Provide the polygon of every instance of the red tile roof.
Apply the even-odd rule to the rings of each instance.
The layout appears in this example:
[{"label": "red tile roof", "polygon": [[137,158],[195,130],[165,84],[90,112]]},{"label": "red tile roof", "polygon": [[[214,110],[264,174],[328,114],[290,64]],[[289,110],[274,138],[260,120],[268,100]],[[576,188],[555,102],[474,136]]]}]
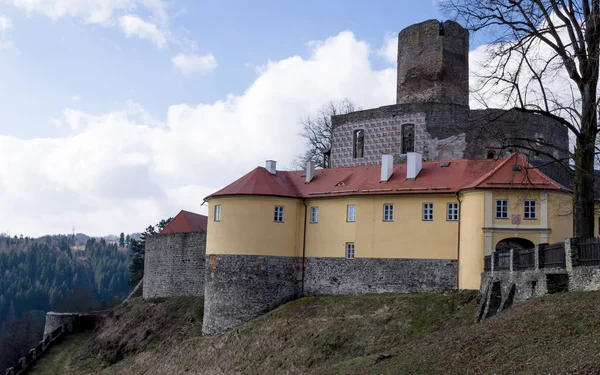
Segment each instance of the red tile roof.
[{"label": "red tile roof", "polygon": [[207,216],[194,213],[188,211],[182,210],[172,219],[170,223],[161,230],[160,234],[180,233],[203,232],[207,232]]},{"label": "red tile roof", "polygon": [[[551,179],[525,161],[520,154],[516,153],[505,159],[494,159],[474,160],[464,159],[423,162],[421,171],[416,179],[406,180],[406,164],[394,164],[392,177],[386,182],[380,182],[381,167],[377,165],[316,170],[314,179],[309,184],[305,183],[304,171],[277,171],[275,175],[269,173],[265,168],[258,167],[231,184],[207,197],[207,199],[220,196],[241,195],[258,195],[300,198],[333,196],[440,193],[454,193],[461,190],[485,188],[538,189],[570,191]],[[519,165],[521,170],[514,170],[513,165]]]}]

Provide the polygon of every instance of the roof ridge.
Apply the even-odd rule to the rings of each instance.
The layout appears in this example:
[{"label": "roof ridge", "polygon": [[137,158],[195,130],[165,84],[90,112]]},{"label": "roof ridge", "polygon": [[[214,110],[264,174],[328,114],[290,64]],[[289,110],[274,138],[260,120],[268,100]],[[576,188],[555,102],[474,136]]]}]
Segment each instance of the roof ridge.
[{"label": "roof ridge", "polygon": [[468,184],[466,187],[476,188],[480,186],[480,185],[494,174],[501,168],[510,160],[516,156],[514,155],[518,155],[517,153],[513,153],[508,157],[502,160],[501,164],[496,164],[491,170],[485,173],[480,177],[473,182],[470,186]]}]

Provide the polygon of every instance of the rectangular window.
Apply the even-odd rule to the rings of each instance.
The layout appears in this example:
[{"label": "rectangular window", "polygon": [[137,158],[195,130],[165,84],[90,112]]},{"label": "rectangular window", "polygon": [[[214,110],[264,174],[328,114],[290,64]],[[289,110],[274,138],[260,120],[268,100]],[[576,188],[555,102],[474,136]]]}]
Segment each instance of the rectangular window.
[{"label": "rectangular window", "polygon": [[508,200],[496,200],[496,218],[501,218],[503,219],[508,218]]},{"label": "rectangular window", "polygon": [[354,204],[350,204],[352,205],[347,205],[347,217],[346,221],[349,222],[355,222],[356,220],[356,205]]},{"label": "rectangular window", "polygon": [[537,218],[536,200],[524,200],[524,219],[528,219],[533,220]]},{"label": "rectangular window", "polygon": [[433,219],[433,203],[427,202],[428,203],[423,203],[422,220],[427,221],[432,221]]},{"label": "rectangular window", "polygon": [[221,219],[221,205],[217,205],[215,206],[214,215],[214,221],[220,221]]},{"label": "rectangular window", "polygon": [[350,243],[346,243],[346,259],[354,259],[354,243],[352,242],[348,242]]},{"label": "rectangular window", "polygon": [[310,223],[318,223],[319,209],[318,207],[311,207],[310,212]]},{"label": "rectangular window", "polygon": [[275,206],[274,209],[274,221],[277,222],[284,222],[284,206]]},{"label": "rectangular window", "polygon": [[457,221],[459,212],[458,203],[454,202],[448,202],[447,207],[447,220],[450,221]]},{"label": "rectangular window", "polygon": [[383,213],[383,221],[393,221],[394,215],[394,208],[393,204],[384,204]]}]

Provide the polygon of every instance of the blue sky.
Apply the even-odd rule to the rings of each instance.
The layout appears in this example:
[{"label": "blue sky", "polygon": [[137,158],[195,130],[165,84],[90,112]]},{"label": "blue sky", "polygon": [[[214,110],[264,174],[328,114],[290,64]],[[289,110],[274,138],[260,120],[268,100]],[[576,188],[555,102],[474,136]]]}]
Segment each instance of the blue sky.
[{"label": "blue sky", "polygon": [[288,168],[303,149],[299,120],[315,114],[330,100],[350,99],[365,109],[395,103],[396,35],[404,27],[432,18],[442,18],[433,1],[348,1],[260,2],[157,0],[0,0],[0,233],[32,235],[70,232],[73,225],[80,231],[94,236],[138,231],[183,209],[204,213],[203,198],[271,158],[278,161],[278,168]]},{"label": "blue sky", "polygon": [[[0,77],[3,88],[0,93],[0,133],[28,138],[66,135],[68,130],[53,127],[48,118],[58,116],[63,108],[73,106],[73,96],[83,98],[76,104],[79,109],[93,112],[110,110],[129,100],[139,103],[156,116],[164,117],[166,108],[173,103],[204,103],[223,99],[228,93],[240,94],[256,77],[255,67],[294,55],[307,56],[310,52],[306,46],[307,41],[320,40],[349,29],[359,38],[374,46],[380,45],[386,33],[396,33],[405,26],[425,19],[441,17],[432,1],[378,1],[375,6],[363,1],[316,1],[294,2],[269,1],[257,2],[218,1],[214,2],[174,1],[168,3],[168,27],[175,37],[196,43],[199,54],[213,53],[219,67],[209,74],[184,75],[172,68],[171,57],[179,52],[191,51],[189,46],[180,47],[173,44],[158,49],[151,41],[125,37],[118,28],[89,24],[79,17],[65,17],[53,19],[43,14],[0,1],[0,12],[12,20],[12,29],[8,36],[15,47],[2,51]],[[374,58],[373,67],[380,68],[386,63]],[[138,14],[148,15],[143,9]]]}]

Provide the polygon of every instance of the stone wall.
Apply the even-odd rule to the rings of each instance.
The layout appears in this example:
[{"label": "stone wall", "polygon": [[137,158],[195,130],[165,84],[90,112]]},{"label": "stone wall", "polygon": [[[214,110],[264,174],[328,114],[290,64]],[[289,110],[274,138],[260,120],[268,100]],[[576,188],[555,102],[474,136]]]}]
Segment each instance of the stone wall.
[{"label": "stone wall", "polygon": [[349,260],[342,258],[306,258],[306,276],[304,290],[305,295],[326,295],[376,293],[431,293],[457,289],[457,260],[404,259],[360,258]]},{"label": "stone wall", "polygon": [[467,106],[469,98],[468,54],[469,46],[469,32],[458,24],[451,21],[441,23],[437,20],[429,20],[424,22],[407,27],[400,32],[398,38],[397,97],[397,104],[424,102],[451,103]]},{"label": "stone wall", "polygon": [[45,319],[44,336],[45,337],[58,328],[64,325],[68,331],[73,331],[75,326],[77,328],[77,321],[79,318],[80,313],[64,313],[48,312]]},{"label": "stone wall", "polygon": [[[456,105],[435,103],[415,103],[381,107],[332,117],[332,126],[331,167],[341,167],[380,164],[382,154],[391,154],[395,156],[395,162],[403,162],[401,130],[403,124],[415,124],[415,151],[421,153],[425,160],[441,160],[467,158],[476,159],[486,159],[489,151],[494,151],[494,157],[505,157],[516,151],[528,155],[530,159],[547,159],[544,152],[560,158],[561,154],[557,149],[546,147],[549,143],[560,149],[568,150],[568,138],[567,129],[554,121],[539,115],[523,113],[514,110],[508,111],[488,109],[470,111],[468,107]],[[353,131],[364,128],[364,158],[353,158]],[[529,151],[532,148],[540,152]]]},{"label": "stone wall", "polygon": [[143,298],[147,299],[180,296],[204,296],[204,280],[206,241],[206,233],[174,233],[172,234],[157,234],[146,239],[143,286]]},{"label": "stone wall", "polygon": [[203,334],[218,334],[243,323],[300,296],[302,275],[302,259],[293,257],[234,255],[207,255]]},{"label": "stone wall", "polygon": [[63,326],[68,333],[94,329],[104,317],[107,311],[96,311],[94,312],[80,312],[66,313],[50,312],[46,313],[44,332],[44,338],[52,332]]}]

